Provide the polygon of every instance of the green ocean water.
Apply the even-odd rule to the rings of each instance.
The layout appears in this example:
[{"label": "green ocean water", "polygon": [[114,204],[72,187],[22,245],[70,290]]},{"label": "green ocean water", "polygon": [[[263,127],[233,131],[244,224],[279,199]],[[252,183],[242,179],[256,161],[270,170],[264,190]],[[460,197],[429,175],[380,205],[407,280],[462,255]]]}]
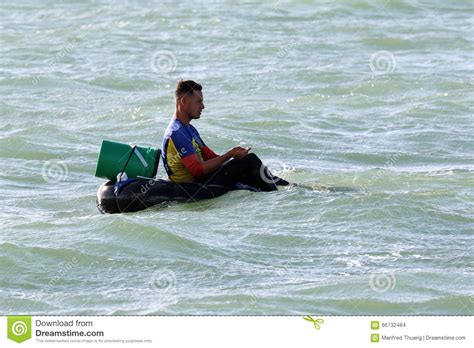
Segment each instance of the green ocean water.
[{"label": "green ocean water", "polygon": [[[221,1],[148,2],[131,0],[110,3],[103,1],[22,1],[0,5],[0,312],[6,314],[395,314],[474,314],[473,205],[474,144],[473,1],[281,1],[272,3]],[[207,144],[219,154],[236,145],[249,146],[276,174],[314,189],[293,187],[270,193],[233,192],[216,199],[186,204],[168,203],[135,214],[101,215],[96,208],[95,193],[104,180],[93,177],[101,140],[106,139],[159,147],[174,107],[173,90],[180,77],[202,82],[206,109],[194,124]]]}]

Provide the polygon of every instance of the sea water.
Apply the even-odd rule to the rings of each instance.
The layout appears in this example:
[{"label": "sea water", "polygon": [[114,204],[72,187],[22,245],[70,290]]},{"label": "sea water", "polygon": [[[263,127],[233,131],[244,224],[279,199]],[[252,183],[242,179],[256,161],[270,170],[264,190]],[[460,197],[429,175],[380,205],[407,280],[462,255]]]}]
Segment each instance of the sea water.
[{"label": "sea water", "polygon": [[[0,61],[0,309],[1,313],[67,314],[474,314],[473,279],[473,132],[473,1],[281,1],[272,3],[253,1],[129,1],[6,1],[0,5],[1,44]],[[96,190],[105,181],[93,176],[102,139],[160,148],[163,134],[174,110],[173,90],[181,77],[202,83],[206,108],[199,120],[192,121],[207,145],[220,154],[237,145],[249,146],[276,174],[306,187],[292,187],[269,193],[233,192],[212,200],[189,203],[164,203],[139,213],[101,216],[96,207]]]}]

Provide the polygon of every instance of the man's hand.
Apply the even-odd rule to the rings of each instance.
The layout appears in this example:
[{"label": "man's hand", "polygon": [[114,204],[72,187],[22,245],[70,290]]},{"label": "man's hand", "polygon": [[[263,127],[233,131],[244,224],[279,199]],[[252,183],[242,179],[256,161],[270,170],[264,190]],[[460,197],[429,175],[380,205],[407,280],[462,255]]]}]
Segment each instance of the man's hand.
[{"label": "man's hand", "polygon": [[202,161],[201,164],[203,167],[203,174],[207,174],[217,169],[221,166],[227,161],[232,158],[240,159],[246,156],[251,149],[252,148],[244,148],[237,146],[228,151],[223,155],[217,157],[206,161]]},{"label": "man's hand", "polygon": [[232,158],[241,159],[247,155],[251,149],[251,147],[247,148],[243,148],[239,146],[233,148],[229,151]]}]

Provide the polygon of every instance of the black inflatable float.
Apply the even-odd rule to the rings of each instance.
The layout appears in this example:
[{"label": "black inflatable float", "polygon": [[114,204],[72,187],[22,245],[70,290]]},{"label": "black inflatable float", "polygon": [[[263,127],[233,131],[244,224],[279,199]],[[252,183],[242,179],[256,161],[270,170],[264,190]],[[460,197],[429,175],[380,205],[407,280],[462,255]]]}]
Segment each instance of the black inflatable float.
[{"label": "black inflatable float", "polygon": [[[104,140],[99,154],[95,176],[110,180],[100,186],[97,193],[97,207],[101,213],[124,213],[140,211],[165,201],[190,202],[214,198],[234,190],[264,191],[277,190],[276,185],[288,186],[289,182],[265,172],[272,181],[269,183],[260,178],[262,167],[266,169],[256,155],[250,154],[239,160],[232,160],[226,163],[222,170],[225,181],[215,181],[211,184],[203,184],[196,182],[179,183],[161,179],[153,179],[156,175],[161,153],[160,149],[147,148]],[[257,180],[249,180],[241,175],[242,171],[254,173],[248,176],[257,178]]]},{"label": "black inflatable float", "polygon": [[116,196],[115,191],[115,183],[112,181],[102,184],[99,188],[97,194],[97,206],[100,212],[105,213],[123,213],[140,211],[160,203],[167,201],[191,202],[218,197],[230,191],[237,190],[242,190],[259,191],[251,186],[242,185],[235,187],[229,187],[217,185],[204,185],[197,183],[177,183],[160,179],[138,179],[129,183],[122,188]]}]

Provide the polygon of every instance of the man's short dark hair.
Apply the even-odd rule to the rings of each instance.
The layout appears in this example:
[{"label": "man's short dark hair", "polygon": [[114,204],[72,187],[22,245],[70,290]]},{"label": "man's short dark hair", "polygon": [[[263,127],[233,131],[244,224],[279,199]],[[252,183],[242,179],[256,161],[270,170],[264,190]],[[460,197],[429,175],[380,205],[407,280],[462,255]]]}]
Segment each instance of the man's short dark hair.
[{"label": "man's short dark hair", "polygon": [[198,83],[194,81],[190,80],[180,80],[177,85],[175,92],[175,98],[178,99],[184,96],[188,95],[192,95],[195,90],[200,91],[202,90],[202,86]]}]

